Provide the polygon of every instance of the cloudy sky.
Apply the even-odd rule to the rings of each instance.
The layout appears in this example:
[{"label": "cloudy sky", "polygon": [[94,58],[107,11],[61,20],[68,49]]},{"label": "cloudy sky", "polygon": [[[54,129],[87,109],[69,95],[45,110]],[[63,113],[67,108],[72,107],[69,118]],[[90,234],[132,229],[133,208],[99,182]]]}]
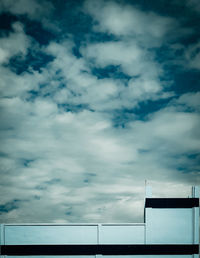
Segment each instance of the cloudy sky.
[{"label": "cloudy sky", "polygon": [[191,185],[200,185],[200,114],[200,0],[131,0],[75,0],[16,0],[0,0],[0,84],[1,132],[0,223],[34,222],[143,222],[144,186],[146,181],[153,186],[155,197],[188,197]]}]

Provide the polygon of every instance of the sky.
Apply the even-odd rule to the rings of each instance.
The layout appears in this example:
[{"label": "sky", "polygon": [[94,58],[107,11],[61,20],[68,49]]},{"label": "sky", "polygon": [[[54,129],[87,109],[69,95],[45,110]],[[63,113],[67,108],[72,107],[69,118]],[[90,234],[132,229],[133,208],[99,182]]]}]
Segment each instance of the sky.
[{"label": "sky", "polygon": [[144,0],[55,0],[0,0],[0,7],[0,128],[0,156],[1,160],[0,183],[0,223],[37,223],[142,222],[145,190],[145,181],[153,186],[153,197],[187,197],[191,191],[191,186],[200,184],[200,28],[200,0],[156,0],[152,1]]}]

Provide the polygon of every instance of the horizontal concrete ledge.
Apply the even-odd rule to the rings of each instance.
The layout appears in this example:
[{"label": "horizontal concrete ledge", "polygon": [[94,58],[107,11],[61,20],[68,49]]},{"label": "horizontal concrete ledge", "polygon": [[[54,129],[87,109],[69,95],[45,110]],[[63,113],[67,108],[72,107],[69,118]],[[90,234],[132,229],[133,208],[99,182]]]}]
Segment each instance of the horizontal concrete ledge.
[{"label": "horizontal concrete ledge", "polygon": [[11,223],[5,223],[0,225],[7,226],[40,226],[99,226],[97,225],[106,226],[143,226],[146,224],[144,223]]},{"label": "horizontal concrete ledge", "polygon": [[145,204],[145,208],[188,208],[199,207],[199,198],[146,198]]},{"label": "horizontal concrete ledge", "polygon": [[158,255],[190,255],[199,253],[199,245],[170,245],[172,244],[160,245],[154,244],[152,245],[16,245],[1,245],[1,255],[8,255],[6,256],[12,255],[16,256],[33,255],[99,255]]}]

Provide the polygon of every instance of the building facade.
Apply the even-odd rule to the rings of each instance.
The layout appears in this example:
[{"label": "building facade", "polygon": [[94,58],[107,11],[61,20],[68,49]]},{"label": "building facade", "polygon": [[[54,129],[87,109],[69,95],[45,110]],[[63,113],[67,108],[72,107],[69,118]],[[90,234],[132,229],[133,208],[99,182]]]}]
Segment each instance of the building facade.
[{"label": "building facade", "polygon": [[176,258],[195,258],[199,257],[199,191],[198,187],[192,187],[192,196],[187,198],[152,198],[151,188],[147,186],[144,211],[144,223],[100,224],[5,224],[1,224],[0,229],[1,257],[39,257],[55,257],[92,258],[96,257],[103,258],[115,257],[124,258],[142,258],[146,257],[165,258],[171,257]]}]

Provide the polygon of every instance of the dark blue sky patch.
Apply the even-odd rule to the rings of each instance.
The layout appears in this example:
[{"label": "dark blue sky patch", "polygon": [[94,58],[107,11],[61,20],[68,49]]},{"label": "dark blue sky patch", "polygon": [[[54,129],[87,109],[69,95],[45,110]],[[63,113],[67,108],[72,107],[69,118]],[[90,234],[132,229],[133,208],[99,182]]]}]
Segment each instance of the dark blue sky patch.
[{"label": "dark blue sky patch", "polygon": [[22,160],[24,167],[29,167],[32,162],[34,162],[34,160],[32,159],[26,159]]},{"label": "dark blue sky patch", "polygon": [[[76,45],[74,48],[73,46],[72,52],[74,55],[75,56],[78,58],[81,58],[82,56],[79,50],[80,46],[80,44],[76,44]],[[78,45],[79,46],[77,46],[77,45]]]},{"label": "dark blue sky patch", "polygon": [[[183,57],[183,49],[177,49],[176,51],[172,50],[166,45],[165,45],[160,48],[156,50],[156,56],[155,60],[160,63],[163,67],[164,73],[160,78],[161,82],[163,80],[167,83],[168,81],[168,89],[170,89],[174,91],[178,96],[187,92],[195,92],[199,91],[200,87],[200,74],[199,70],[186,67],[182,67]],[[195,56],[198,52],[198,48],[194,54]]]},{"label": "dark blue sky patch", "polygon": [[59,104],[57,105],[60,110],[66,112],[72,112],[76,113],[80,112],[84,110],[91,110],[88,104],[81,104],[77,105],[69,104],[65,103],[67,104]]},{"label": "dark blue sky patch", "polygon": [[42,24],[40,22],[32,20],[27,19],[27,17],[25,16],[21,16],[19,20],[21,22],[25,25],[24,30],[25,28],[25,33],[29,36],[33,37],[39,44],[43,45],[47,45],[51,40],[55,40],[55,37],[58,41],[59,37],[59,36],[54,34],[54,33],[43,28]]},{"label": "dark blue sky patch", "polygon": [[60,80],[60,82],[57,88],[60,89],[66,88],[66,84],[67,86],[66,82],[62,82],[62,78],[56,80]]},{"label": "dark blue sky patch", "polygon": [[9,35],[10,32],[13,32],[12,25],[16,20],[17,22],[17,18],[16,16],[9,13],[3,13],[1,14],[0,15],[0,37],[4,37]]},{"label": "dark blue sky patch", "polygon": [[176,67],[170,66],[172,67],[168,67],[168,72],[173,80],[173,84],[172,87],[174,91],[177,95],[180,95],[189,92],[198,92],[200,88],[200,72],[197,70],[181,70]]},{"label": "dark blue sky patch", "polygon": [[137,107],[132,110],[132,112],[138,117],[136,118],[140,120],[144,120],[148,119],[148,115],[158,111],[161,109],[165,108],[172,99],[174,97],[170,97],[170,98],[163,99],[159,99],[155,101],[150,100],[144,101],[139,103]]},{"label": "dark blue sky patch", "polygon": [[144,121],[148,120],[148,115],[160,110],[161,109],[167,106],[168,104],[172,99],[172,97],[170,98],[164,99],[160,99],[155,101],[149,100],[141,102],[135,107],[128,109],[115,110],[113,114],[113,126],[116,127],[120,127],[125,128],[128,124],[130,122],[134,120],[140,120]]},{"label": "dark blue sky patch", "polygon": [[21,201],[17,199],[14,199],[14,200],[1,205],[0,206],[0,213],[7,213],[11,211],[19,208],[19,204]]},{"label": "dark blue sky patch", "polygon": [[50,55],[48,55],[41,51],[32,51],[33,50],[29,49],[28,53],[25,58],[20,55],[14,56],[10,59],[8,64],[5,65],[8,67],[17,74],[19,75],[24,72],[31,72],[32,70],[41,71],[41,68],[45,67],[49,62],[53,61],[54,57]]},{"label": "dark blue sky patch", "polygon": [[27,56],[27,61],[25,62],[29,63],[29,67],[30,67],[34,70],[40,71],[41,69],[41,68],[45,67],[48,63],[53,61],[54,59],[54,57],[50,55],[46,54],[45,53],[41,51],[38,51],[34,52],[33,50],[32,54],[30,51]]},{"label": "dark blue sky patch", "polygon": [[68,211],[64,214],[68,216],[72,215],[72,212],[71,211]]},{"label": "dark blue sky patch", "polygon": [[27,92],[26,97],[26,101],[34,102],[37,97],[41,95],[40,94],[39,91],[31,90]]},{"label": "dark blue sky patch", "polygon": [[48,30],[44,29],[42,25],[39,21],[29,20],[26,15],[19,15],[17,16],[10,13],[2,13],[0,16],[0,35],[1,37],[7,35],[11,32],[13,32],[12,25],[13,23],[17,21],[22,23],[24,26],[25,33],[33,38],[39,43],[42,45],[47,45],[51,40],[55,40],[55,35],[58,40],[58,35],[56,35]]},{"label": "dark blue sky patch", "polygon": [[185,153],[181,154],[174,154],[174,155],[170,157],[170,162],[168,162],[168,157],[165,157],[167,158],[163,160],[164,165],[170,169],[173,169],[179,171],[179,172],[184,174],[189,173],[187,174],[191,173],[195,174],[196,173],[200,173],[200,154],[198,153]]},{"label": "dark blue sky patch", "polygon": [[199,165],[200,163],[200,154],[198,153],[191,153],[193,154],[189,154],[187,155],[188,159],[197,160],[199,161]]},{"label": "dark blue sky patch", "polygon": [[87,42],[94,43],[100,43],[98,42],[103,43],[112,41],[117,41],[119,40],[118,37],[112,34],[109,34],[101,32],[97,32],[93,31],[90,35],[87,36]]},{"label": "dark blue sky patch", "polygon": [[83,1],[81,0],[77,0],[75,1],[71,0],[67,1],[61,0],[56,2],[51,0],[51,2],[56,6],[55,11],[52,18],[59,27],[59,28],[62,32],[61,34],[66,37],[67,34],[72,35],[75,43],[77,47],[79,47],[81,41],[85,40],[91,31],[92,29],[92,18],[84,13],[82,10]]},{"label": "dark blue sky patch", "polygon": [[177,169],[180,173],[185,174],[191,174],[189,173],[195,174],[196,172],[196,174],[200,173],[200,171],[199,167],[195,166],[197,165],[193,163],[192,166],[186,166],[184,163],[181,167],[181,165],[176,167],[176,171]]},{"label": "dark blue sky patch", "polygon": [[152,52],[152,50],[155,54],[155,61],[161,64],[164,63],[168,62],[172,60],[174,60],[174,58],[177,58],[182,57],[183,53],[183,49],[179,49],[176,51],[172,49],[171,48],[169,45],[165,44],[164,43],[161,47],[157,48],[149,48],[149,51]]},{"label": "dark blue sky patch", "polygon": [[[178,40],[180,41],[176,43],[180,43],[186,47],[189,47],[190,45],[198,43],[200,37],[200,33],[199,26],[197,29],[197,27],[193,25],[193,26],[186,28],[188,27],[184,28],[189,30],[187,31],[191,31],[190,35],[181,36],[183,37],[180,39]],[[195,21],[195,24],[200,24],[200,19],[197,21]]]},{"label": "dark blue sky patch", "polygon": [[131,77],[121,71],[121,69],[119,65],[117,66],[111,65],[104,68],[91,67],[91,71],[93,75],[95,75],[98,79],[109,78],[116,79],[129,80]]}]

